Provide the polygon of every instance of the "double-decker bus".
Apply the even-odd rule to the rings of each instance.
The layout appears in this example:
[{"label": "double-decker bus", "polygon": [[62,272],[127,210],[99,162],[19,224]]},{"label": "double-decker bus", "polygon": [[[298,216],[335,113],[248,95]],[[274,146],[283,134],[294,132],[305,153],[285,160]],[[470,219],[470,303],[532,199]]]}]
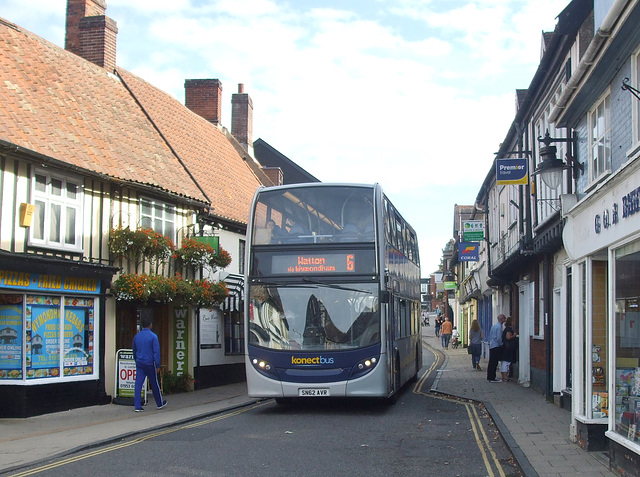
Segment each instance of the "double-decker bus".
[{"label": "double-decker bus", "polygon": [[251,397],[274,397],[279,405],[302,397],[382,397],[393,403],[403,383],[416,379],[422,364],[419,254],[416,233],[391,203],[378,184],[370,185],[313,183],[257,189],[252,205],[248,235],[247,274],[245,281],[245,358],[248,392]]}]

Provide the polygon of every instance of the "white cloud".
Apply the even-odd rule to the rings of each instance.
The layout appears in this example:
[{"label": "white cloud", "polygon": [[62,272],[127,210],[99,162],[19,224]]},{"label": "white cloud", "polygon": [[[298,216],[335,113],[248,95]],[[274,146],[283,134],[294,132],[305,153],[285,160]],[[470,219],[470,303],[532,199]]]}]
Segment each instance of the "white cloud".
[{"label": "white cloud", "polygon": [[[380,182],[402,214],[413,224],[419,234],[424,276],[439,265],[442,249],[452,235],[454,203],[471,206],[514,117],[515,88],[527,88],[538,64],[541,32],[554,29],[555,18],[566,6],[569,0],[462,0],[451,2],[428,0],[384,0],[362,3],[341,2],[340,8],[329,8],[321,0],[107,0],[107,14],[118,23],[118,64],[183,101],[185,78],[219,78],[223,84],[223,125],[230,127],[230,97],[243,82],[254,103],[254,139],[260,137],[321,180],[347,182]],[[66,0],[32,0],[26,8],[22,0],[5,0],[2,16],[62,46]]]}]

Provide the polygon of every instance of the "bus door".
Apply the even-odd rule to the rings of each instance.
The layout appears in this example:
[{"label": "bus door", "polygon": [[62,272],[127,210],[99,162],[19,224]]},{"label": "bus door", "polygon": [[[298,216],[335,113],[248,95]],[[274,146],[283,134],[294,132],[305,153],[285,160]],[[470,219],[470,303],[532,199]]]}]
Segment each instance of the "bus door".
[{"label": "bus door", "polygon": [[395,342],[398,330],[398,314],[399,312],[398,299],[390,292],[387,307],[387,342],[388,370],[389,376],[388,383],[388,392],[396,391],[398,386],[395,384],[400,382],[400,377],[396,376],[400,371],[396,347]]}]

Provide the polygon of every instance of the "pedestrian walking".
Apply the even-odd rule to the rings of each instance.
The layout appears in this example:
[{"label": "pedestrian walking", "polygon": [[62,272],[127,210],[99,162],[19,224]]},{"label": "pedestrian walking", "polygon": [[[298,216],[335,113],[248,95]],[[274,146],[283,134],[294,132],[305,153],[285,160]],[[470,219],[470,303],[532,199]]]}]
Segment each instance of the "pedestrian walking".
[{"label": "pedestrian walking", "polygon": [[512,318],[508,317],[505,322],[505,327],[502,333],[502,345],[500,369],[503,383],[509,380],[509,372],[511,364],[515,361],[514,357],[516,352],[517,342],[515,332],[512,326]]},{"label": "pedestrian walking", "polygon": [[438,314],[436,319],[435,322],[435,336],[438,337],[439,337],[442,323],[442,315],[440,314]]},{"label": "pedestrian walking", "polygon": [[451,338],[452,349],[457,349],[460,343],[460,335],[458,331],[456,326],[453,326],[453,327]]},{"label": "pedestrian walking", "polygon": [[477,370],[481,370],[481,367],[479,365],[482,349],[482,342],[484,339],[484,335],[482,330],[477,319],[474,319],[471,324],[469,334],[469,347],[472,360],[472,367]]},{"label": "pedestrian walking", "polygon": [[143,318],[141,321],[142,330],[134,336],[132,345],[133,355],[136,365],[134,404],[134,411],[139,412],[144,411],[141,404],[141,391],[146,377],[149,380],[156,403],[158,409],[162,409],[167,405],[167,401],[163,399],[157,379],[157,370],[160,365],[161,359],[159,341],[157,335],[151,330],[152,324],[148,318]]},{"label": "pedestrian walking", "polygon": [[505,314],[499,314],[497,318],[498,321],[490,329],[488,338],[489,344],[489,362],[487,368],[487,380],[491,382],[502,382],[502,379],[496,379],[496,375],[498,364],[501,358],[502,344],[502,326],[506,319]]},{"label": "pedestrian walking", "polygon": [[442,344],[443,348],[448,349],[449,344],[451,339],[453,328],[452,322],[451,322],[449,317],[446,317],[444,322],[442,323],[441,330]]}]

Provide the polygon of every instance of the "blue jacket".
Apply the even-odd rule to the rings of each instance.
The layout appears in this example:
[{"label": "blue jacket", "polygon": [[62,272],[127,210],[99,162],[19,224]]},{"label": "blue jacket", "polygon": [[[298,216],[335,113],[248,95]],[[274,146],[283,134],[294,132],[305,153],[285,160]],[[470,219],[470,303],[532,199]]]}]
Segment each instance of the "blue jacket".
[{"label": "blue jacket", "polygon": [[148,328],[144,328],[134,336],[132,347],[135,364],[160,366],[161,359],[159,341],[157,335]]}]

